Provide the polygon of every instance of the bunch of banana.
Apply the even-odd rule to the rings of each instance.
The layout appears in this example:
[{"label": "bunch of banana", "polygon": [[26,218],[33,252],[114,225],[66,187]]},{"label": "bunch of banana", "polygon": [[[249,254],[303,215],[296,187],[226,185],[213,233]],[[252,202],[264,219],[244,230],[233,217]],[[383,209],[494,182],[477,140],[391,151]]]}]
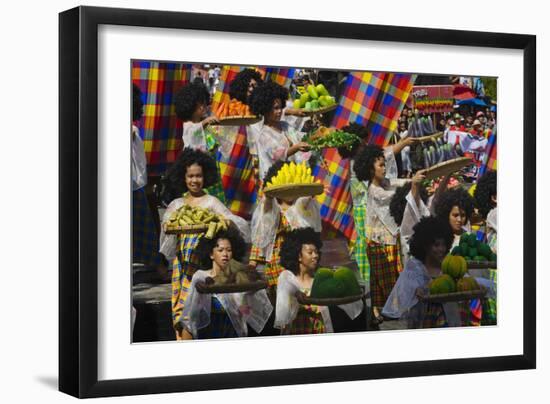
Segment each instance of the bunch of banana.
[{"label": "bunch of banana", "polygon": [[182,205],[179,209],[173,212],[170,216],[166,224],[167,229],[180,227],[181,226],[198,226],[202,227],[205,225],[209,225],[205,236],[207,238],[212,238],[219,230],[226,230],[228,226],[226,220],[221,216],[207,209],[196,206],[192,207],[187,205]]},{"label": "bunch of banana", "polygon": [[305,161],[299,164],[295,164],[294,162],[284,164],[282,168],[278,171],[277,175],[267,182],[266,187],[268,188],[274,186],[292,184],[312,184],[317,182],[312,175],[311,168],[307,166]]}]

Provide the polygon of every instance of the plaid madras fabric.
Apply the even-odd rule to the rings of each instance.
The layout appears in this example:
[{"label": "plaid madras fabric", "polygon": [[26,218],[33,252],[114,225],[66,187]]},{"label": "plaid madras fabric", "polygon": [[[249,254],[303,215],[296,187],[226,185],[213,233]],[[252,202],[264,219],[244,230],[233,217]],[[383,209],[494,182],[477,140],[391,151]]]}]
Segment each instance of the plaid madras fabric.
[{"label": "plaid madras fabric", "polygon": [[[481,325],[497,325],[497,303],[496,299],[492,298],[482,300],[482,312]],[[497,270],[491,269],[489,271],[490,279],[494,281],[496,285],[497,279]]]},{"label": "plaid madras fabric", "polygon": [[335,148],[328,148],[323,150],[322,155],[324,160],[324,164],[318,164],[313,169],[313,175],[324,184],[329,184],[330,188],[329,192],[320,195],[316,198],[320,205],[320,211],[322,220],[336,230],[340,231],[348,239],[352,238],[354,231],[354,227],[352,207],[353,205],[350,190],[349,180],[350,176],[350,164],[348,159],[342,159]]},{"label": "plaid madras fabric", "polygon": [[264,82],[269,80],[274,82],[284,87],[289,88],[291,83],[294,78],[296,69],[292,68],[282,68],[268,67],[264,69],[259,69],[261,72],[262,70],[266,73],[263,74],[264,78]]},{"label": "plaid madras fabric", "polygon": [[224,65],[220,74],[219,83],[217,90],[214,94],[212,101],[211,107],[211,111],[215,111],[221,103],[226,103],[230,101],[229,91],[230,87],[230,83],[235,79],[235,77],[240,71],[245,69],[245,67],[240,66]]},{"label": "plaid madras fabric", "polygon": [[417,75],[388,73],[352,72],[348,77],[345,89],[341,98],[333,120],[333,126],[340,128],[351,122],[355,122],[367,126],[369,133],[369,143],[384,146],[388,143],[391,133],[397,129],[397,120],[405,103],[408,98]]},{"label": "plaid madras fabric", "polygon": [[203,234],[183,234],[178,236],[178,249],[177,254],[172,263],[172,294],[171,298],[172,308],[172,317],[174,325],[179,322],[183,311],[183,306],[188,295],[190,285],[192,276],[198,268],[198,257],[193,253],[202,235]]},{"label": "plaid madras fabric", "polygon": [[310,334],[316,334],[325,333],[326,331],[325,325],[320,311],[319,306],[311,305],[307,305],[299,307],[300,308],[295,319],[285,331],[285,334],[291,335]]},{"label": "plaid madras fabric", "polygon": [[448,327],[448,325],[443,307],[440,303],[427,303],[425,309],[424,316],[422,322],[422,328],[435,328]]},{"label": "plaid madras fabric", "polygon": [[233,213],[250,221],[257,196],[257,185],[254,173],[253,161],[247,143],[247,131],[246,126],[240,126],[234,142],[233,148],[229,156],[225,158],[219,151],[216,156],[218,164],[222,186],[224,191],[226,204]]},{"label": "plaid madras fabric", "polygon": [[397,280],[402,268],[400,254],[400,248],[399,244],[393,245],[382,245],[377,243],[367,242],[367,256],[369,260],[370,268],[370,288],[372,305],[376,307],[383,307]]},{"label": "plaid madras fabric", "polygon": [[156,226],[153,220],[152,213],[149,207],[144,187],[137,190],[133,191],[132,196],[132,244],[133,262],[137,263],[141,263],[152,266],[157,266],[161,261],[161,257],[159,252],[159,238]]},{"label": "plaid madras fabric", "polygon": [[369,284],[370,280],[370,267],[367,255],[367,244],[364,232],[366,211],[364,206],[354,206],[353,211],[353,215],[356,232],[355,245],[354,243],[353,255],[357,263],[362,279]]},{"label": "plaid madras fabric", "polygon": [[290,230],[290,226],[287,221],[285,216],[281,214],[280,217],[279,227],[277,233],[274,243],[271,260],[267,264],[265,268],[264,273],[266,279],[269,287],[273,287],[277,285],[279,276],[284,269],[280,263],[280,251],[284,238],[284,233]]},{"label": "plaid madras fabric", "polygon": [[191,71],[191,64],[185,64],[133,60],[132,65],[132,82],[139,87],[143,95],[144,107],[142,121],[138,126],[140,130],[140,136],[143,140],[148,165],[147,170],[149,176],[155,176],[162,175],[171,163],[174,162],[182,149],[181,124],[174,113],[173,97],[181,86],[189,82]]},{"label": "plaid madras fabric", "polygon": [[210,322],[208,326],[202,329],[198,330],[198,339],[207,339],[230,338],[237,337],[237,334],[228,315],[226,313],[220,301],[214,296],[211,297],[211,305]]},{"label": "plaid madras fabric", "polygon": [[481,176],[488,170],[497,171],[497,137],[496,133],[491,131],[488,138],[487,151],[485,158],[481,165],[479,172],[479,176]]}]

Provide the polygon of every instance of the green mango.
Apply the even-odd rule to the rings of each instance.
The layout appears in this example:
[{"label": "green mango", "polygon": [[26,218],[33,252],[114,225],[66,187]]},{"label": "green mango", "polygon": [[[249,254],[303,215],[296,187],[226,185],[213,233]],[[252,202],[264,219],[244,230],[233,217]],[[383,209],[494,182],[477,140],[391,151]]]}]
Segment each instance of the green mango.
[{"label": "green mango", "polygon": [[319,83],[315,88],[317,92],[320,96],[328,96],[329,94],[325,87],[322,83]]},{"label": "green mango", "polygon": [[319,109],[319,104],[318,100],[315,100],[311,101],[311,109],[316,110],[314,109]]},{"label": "green mango", "polygon": [[328,101],[326,96],[323,96],[319,97],[319,104],[321,107],[325,107],[328,106],[330,101],[329,100]]},{"label": "green mango", "polygon": [[311,104],[311,102],[309,101],[305,103],[305,107],[303,107],[307,110],[311,110],[312,109]]},{"label": "green mango", "polygon": [[303,93],[300,97],[300,108],[304,108],[307,102],[310,100],[309,95],[308,93]]},{"label": "green mango", "polygon": [[301,103],[300,99],[297,99],[293,101],[293,108],[298,109],[303,108],[301,107]]},{"label": "green mango", "polygon": [[313,85],[309,85],[307,88],[307,91],[312,100],[318,99],[319,96],[314,86]]}]

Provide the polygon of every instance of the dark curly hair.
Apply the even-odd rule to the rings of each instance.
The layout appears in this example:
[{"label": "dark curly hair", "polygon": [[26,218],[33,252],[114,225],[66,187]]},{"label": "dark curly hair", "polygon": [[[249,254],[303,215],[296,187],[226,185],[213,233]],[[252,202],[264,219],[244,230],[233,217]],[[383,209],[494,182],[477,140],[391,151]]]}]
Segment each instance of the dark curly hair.
[{"label": "dark curly hair", "polygon": [[430,246],[433,245],[436,240],[443,239],[445,243],[448,252],[452,245],[454,238],[453,233],[448,221],[435,217],[423,217],[413,228],[414,233],[409,241],[410,251],[410,255],[411,255],[421,261],[424,262]]},{"label": "dark curly hair", "polygon": [[217,169],[215,160],[207,154],[201,151],[189,148],[185,148],[173,165],[168,169],[163,179],[164,187],[162,200],[172,200],[188,190],[185,181],[185,176],[188,167],[194,164],[201,166],[203,173],[203,188],[208,188],[218,181]]},{"label": "dark curly hair", "polygon": [[213,262],[210,256],[213,250],[217,245],[218,241],[222,239],[227,239],[231,244],[232,254],[232,258],[237,261],[242,261],[245,255],[246,249],[246,244],[243,238],[237,229],[231,227],[226,230],[219,231],[211,240],[204,237],[201,238],[195,250],[195,253],[199,261],[201,268],[206,269],[212,268]]},{"label": "dark curly hair", "polygon": [[439,199],[435,201],[434,211],[436,216],[442,218],[440,219],[448,220],[450,213],[454,206],[457,206],[465,211],[467,222],[469,221],[473,213],[474,207],[474,199],[469,195],[467,191],[460,187],[455,187],[457,188],[447,190],[443,192]]},{"label": "dark curly hair", "polygon": [[496,205],[491,198],[497,195],[497,173],[493,171],[488,171],[478,180],[474,194],[474,198],[476,202],[477,206],[482,217],[486,219],[488,214]]},{"label": "dark curly hair", "polygon": [[260,85],[263,83],[261,74],[257,71],[253,69],[245,69],[237,74],[234,79],[230,84],[229,94],[231,98],[234,98],[241,102],[245,104],[249,104],[249,100],[247,96],[248,89],[250,81],[253,79]]},{"label": "dark curly hair", "polygon": [[174,98],[175,110],[177,117],[183,121],[189,121],[191,118],[198,105],[202,104],[207,105],[210,103],[210,95],[205,85],[201,83],[188,83],[179,90]]},{"label": "dark curly hair", "polygon": [[379,158],[384,158],[384,153],[383,149],[379,146],[373,145],[366,145],[360,149],[355,158],[355,163],[353,168],[355,173],[357,177],[360,181],[371,181],[374,175],[374,167],[375,161]]},{"label": "dark curly hair", "polygon": [[[400,225],[403,219],[404,212],[407,204],[406,197],[410,191],[412,186],[412,182],[409,182],[404,185],[397,188],[394,194],[391,199],[389,209],[390,207],[390,213],[394,219],[396,224]],[[427,191],[424,186],[419,185],[419,191],[421,200],[426,204],[428,199],[428,195]]]},{"label": "dark curly hair", "polygon": [[278,99],[282,101],[282,108],[284,108],[290,92],[284,87],[274,82],[269,81],[260,85],[253,91],[250,102],[251,111],[255,114],[260,115],[264,115],[272,110],[274,101]]},{"label": "dark curly hair", "polygon": [[287,161],[279,160],[278,160],[269,168],[263,180],[263,186],[265,187],[266,183],[276,176],[279,171]]},{"label": "dark curly hair", "polygon": [[133,84],[133,93],[132,116],[132,120],[135,121],[140,120],[143,114],[143,108],[144,104],[142,98],[141,100],[142,93],[139,87],[135,84]]},{"label": "dark curly hair", "polygon": [[[341,130],[345,132],[350,133],[357,135],[363,142],[368,137],[368,132],[366,126],[361,125],[357,123],[350,123],[341,129]],[[350,147],[337,147],[338,152],[342,158],[353,158],[357,153],[362,143],[362,142],[356,142]]]},{"label": "dark curly hair", "polygon": [[299,256],[303,245],[311,244],[316,246],[319,254],[319,261],[321,257],[321,250],[323,243],[322,244],[320,233],[315,232],[313,228],[309,227],[293,230],[284,234],[283,242],[280,251],[280,262],[281,266],[298,276],[299,272]]}]

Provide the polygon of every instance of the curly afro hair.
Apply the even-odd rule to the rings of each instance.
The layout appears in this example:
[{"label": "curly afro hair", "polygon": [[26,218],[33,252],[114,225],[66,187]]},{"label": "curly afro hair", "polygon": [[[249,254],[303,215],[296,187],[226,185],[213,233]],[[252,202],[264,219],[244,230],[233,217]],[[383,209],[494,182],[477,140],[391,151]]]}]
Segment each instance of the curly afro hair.
[{"label": "curly afro hair", "polygon": [[353,168],[355,173],[357,177],[360,181],[371,181],[374,175],[374,165],[376,160],[380,158],[384,158],[384,152],[382,148],[378,146],[374,145],[366,145],[360,149],[355,158],[355,163]]},{"label": "curly afro hair", "polygon": [[278,160],[269,168],[263,180],[263,186],[265,186],[269,180],[270,182],[272,178],[276,176],[279,171],[287,161],[282,160]]},{"label": "curly afro hair", "polygon": [[496,205],[492,200],[493,195],[495,198],[497,194],[497,173],[493,171],[488,171],[478,180],[474,194],[474,198],[476,202],[477,206],[482,217],[486,219],[488,214]]},{"label": "curly afro hair", "polygon": [[285,233],[283,241],[280,251],[280,262],[281,266],[298,276],[299,272],[299,256],[303,245],[316,245],[318,252],[320,261],[321,255],[321,250],[323,243],[322,244],[320,233],[315,232],[313,228],[309,227],[301,228]]},{"label": "curly afro hair", "polygon": [[185,85],[178,91],[174,99],[175,111],[178,118],[184,121],[189,121],[191,118],[198,105],[208,105],[210,102],[210,95],[205,85],[201,83],[196,83],[192,82]]},{"label": "curly afro hair", "polygon": [[251,111],[255,114],[260,115],[264,115],[272,110],[274,101],[278,99],[282,102],[283,109],[289,96],[289,91],[284,87],[276,83],[269,81],[260,85],[253,91],[250,102]]},{"label": "curly afro hair", "polygon": [[448,220],[450,213],[454,206],[458,206],[460,209],[464,210],[467,218],[466,222],[469,222],[474,210],[474,199],[469,195],[467,191],[460,187],[458,187],[444,191],[437,201],[435,201],[434,211],[436,216],[442,218],[440,219]]},{"label": "curly afro hair", "polygon": [[452,230],[448,222],[435,217],[423,217],[413,228],[414,232],[409,242],[410,250],[410,255],[411,255],[424,263],[430,246],[433,245],[436,240],[443,239],[445,243],[448,252],[452,245],[454,238]]},{"label": "curly afro hair", "polygon": [[187,186],[185,182],[185,177],[187,168],[194,164],[201,166],[203,173],[203,188],[207,188],[215,184],[218,180],[217,168],[215,160],[207,154],[201,151],[189,148],[185,148],[176,161],[167,171],[163,179],[165,188],[163,192],[162,200],[172,200],[179,196],[183,193],[187,191]]},{"label": "curly afro hair", "polygon": [[248,90],[250,81],[253,79],[260,85],[263,83],[261,74],[257,71],[253,69],[245,69],[237,74],[234,80],[230,83],[230,87],[229,94],[231,98],[234,98],[241,102],[245,104],[249,104],[249,99],[247,95]]},{"label": "curly afro hair", "polygon": [[197,255],[201,268],[206,269],[212,268],[213,262],[210,256],[213,250],[217,245],[219,240],[224,239],[228,240],[231,244],[232,258],[237,261],[242,261],[245,255],[246,249],[246,244],[238,230],[230,227],[226,230],[219,231],[211,240],[204,237],[201,238],[195,250],[195,254]]},{"label": "curly afro hair", "polygon": [[[354,134],[364,141],[368,136],[368,132],[366,127],[362,125],[355,123],[351,123],[341,129],[341,130],[345,132]],[[338,152],[342,158],[353,158],[357,153],[362,143],[363,142],[355,142],[350,148],[346,147],[338,147]]]},{"label": "curly afro hair", "polygon": [[133,84],[133,95],[132,116],[132,120],[135,121],[140,120],[143,114],[143,108],[144,104],[141,98],[142,94],[142,93],[139,87],[135,84]]},{"label": "curly afro hair", "polygon": [[[412,186],[412,182],[408,182],[408,183],[402,186],[397,188],[390,202],[390,213],[394,219],[396,224],[400,225],[403,219],[404,212],[407,204],[406,197],[410,191]],[[426,189],[422,186],[419,187],[421,201],[422,200],[426,205],[428,198],[428,194]]]}]

